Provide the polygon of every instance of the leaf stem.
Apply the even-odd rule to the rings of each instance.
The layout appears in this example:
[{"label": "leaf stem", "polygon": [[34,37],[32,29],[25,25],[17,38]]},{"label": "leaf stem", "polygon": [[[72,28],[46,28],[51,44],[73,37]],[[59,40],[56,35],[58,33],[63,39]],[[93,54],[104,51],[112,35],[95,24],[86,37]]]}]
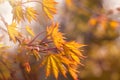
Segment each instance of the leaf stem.
[{"label": "leaf stem", "polygon": [[6,27],[7,29],[8,24],[5,20],[3,16],[1,15],[0,14],[1,20],[4,24]]},{"label": "leaf stem", "polygon": [[46,31],[43,31],[39,33],[27,44],[29,45],[35,41],[41,34],[45,32]]},{"label": "leaf stem", "polygon": [[6,33],[8,33],[7,30],[6,30],[0,26],[0,29]]},{"label": "leaf stem", "polygon": [[54,48],[50,48],[41,50],[41,51],[45,51],[57,49],[56,47]]},{"label": "leaf stem", "polygon": [[26,1],[28,2],[24,2],[21,4],[26,4],[31,2],[40,3],[42,5],[43,5],[42,2],[38,1]]}]

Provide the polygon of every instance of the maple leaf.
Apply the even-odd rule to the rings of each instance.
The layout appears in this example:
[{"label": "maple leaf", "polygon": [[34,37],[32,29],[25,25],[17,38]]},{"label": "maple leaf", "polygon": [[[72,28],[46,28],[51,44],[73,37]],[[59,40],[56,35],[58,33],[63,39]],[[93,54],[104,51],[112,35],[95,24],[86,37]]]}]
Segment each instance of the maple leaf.
[{"label": "maple leaf", "polygon": [[81,65],[80,59],[84,56],[80,53],[82,52],[78,49],[80,48],[84,46],[86,46],[81,44],[80,44],[74,41],[69,41],[71,42],[65,42],[63,45],[63,52],[62,50],[61,55],[65,56],[62,58],[61,59],[63,63],[67,66],[68,71],[73,78],[74,80],[78,80],[78,77],[77,72],[78,74],[77,67],[80,63]]},{"label": "maple leaf", "polygon": [[55,5],[58,3],[53,0],[43,0],[43,9],[49,19],[53,19],[53,15],[56,14],[57,10],[56,11]]},{"label": "maple leaf", "polygon": [[30,22],[33,20],[36,20],[37,16],[36,18],[37,14],[37,11],[33,9],[35,8],[32,7],[27,7],[26,10],[26,14],[25,12],[27,20]]},{"label": "maple leaf", "polygon": [[17,37],[21,37],[21,33],[17,31],[16,26],[17,26],[15,22],[11,22],[13,23],[10,25],[8,25],[7,30],[8,28],[8,33],[11,40],[13,40],[14,43],[16,43],[17,38],[16,40]]},{"label": "maple leaf", "polygon": [[71,42],[66,42],[65,46],[67,47],[77,55],[79,56],[83,56],[82,55],[79,49],[80,48],[86,45],[80,44],[74,41],[69,41]]},{"label": "maple leaf", "polygon": [[16,6],[14,7],[13,8],[13,20],[16,20],[19,24],[20,21],[24,19],[24,12],[22,11],[24,11],[21,6]]},{"label": "maple leaf", "polygon": [[55,55],[57,54],[51,54],[47,55],[47,56],[43,61],[41,64],[41,65],[46,67],[45,71],[46,69],[46,76],[47,78],[50,74],[51,72],[57,80],[59,73],[61,73],[66,79],[66,73],[69,72],[71,76],[72,76],[74,80],[77,80],[78,76],[77,73],[78,73],[77,69],[78,65],[74,65],[73,62],[64,56],[63,56],[60,54]]},{"label": "maple leaf", "polygon": [[57,28],[59,28],[59,24],[57,23],[54,24],[54,22],[51,26],[47,27],[47,31],[48,39],[52,39],[54,43],[57,48],[60,48],[65,41],[64,40],[63,34],[60,32],[59,33],[59,29]]},{"label": "maple leaf", "polygon": [[28,26],[26,26],[26,30],[30,35],[35,36],[35,35],[32,29]]},{"label": "maple leaf", "polygon": [[65,42],[67,43],[63,44],[65,46],[63,46],[67,53],[68,52],[73,53],[77,56],[83,57],[82,56],[84,55],[82,55],[80,50],[78,49],[84,46],[86,45],[80,44],[74,41],[69,41],[71,42]]},{"label": "maple leaf", "polygon": [[63,55],[65,56],[59,56],[60,59],[62,63],[66,66],[67,72],[71,75],[74,80],[78,80],[78,75],[76,74],[80,72],[78,70],[77,72],[78,66],[75,62],[75,61],[70,60],[67,56]]},{"label": "maple leaf", "polygon": [[56,79],[58,78],[58,72],[59,74],[58,67],[55,60],[53,55],[50,57],[51,61],[51,65],[53,73]]},{"label": "maple leaf", "polygon": [[69,67],[68,69],[70,74],[74,80],[78,80],[78,74],[77,76],[78,71],[74,68],[76,67]]},{"label": "maple leaf", "polygon": [[65,60],[65,57],[60,56],[62,55],[57,55],[55,56],[54,57],[54,58],[60,71],[64,77],[66,77],[67,69],[63,64],[65,64],[69,63],[68,58],[66,61],[62,61]]},{"label": "maple leaf", "polygon": [[44,64],[46,67],[46,77],[47,77],[51,74],[49,73],[53,73],[54,77],[57,79],[60,71],[64,77],[65,75],[66,77],[66,72],[67,72],[65,67],[62,63],[59,57],[58,56],[58,55],[49,54],[44,60],[42,63],[42,67]]}]

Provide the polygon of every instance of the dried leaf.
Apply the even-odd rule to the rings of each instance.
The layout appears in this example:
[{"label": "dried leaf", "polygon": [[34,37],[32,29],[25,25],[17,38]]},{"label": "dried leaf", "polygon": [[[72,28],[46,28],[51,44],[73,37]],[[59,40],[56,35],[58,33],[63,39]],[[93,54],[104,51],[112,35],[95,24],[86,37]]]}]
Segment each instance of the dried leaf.
[{"label": "dried leaf", "polygon": [[28,73],[32,70],[31,69],[29,62],[24,63],[23,65]]}]

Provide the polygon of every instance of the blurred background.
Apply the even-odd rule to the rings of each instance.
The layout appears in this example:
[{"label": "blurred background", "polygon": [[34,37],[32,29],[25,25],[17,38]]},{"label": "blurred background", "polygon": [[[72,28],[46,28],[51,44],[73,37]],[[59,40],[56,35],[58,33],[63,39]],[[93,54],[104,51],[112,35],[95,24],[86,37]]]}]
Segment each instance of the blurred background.
[{"label": "blurred background", "polygon": [[75,40],[86,45],[88,45],[83,48],[83,55],[85,55],[87,57],[83,60],[81,60],[84,65],[85,66],[80,66],[79,71],[80,69],[79,79],[82,80],[120,80],[120,37],[120,0],[67,0],[63,1],[64,5],[61,6],[59,12],[60,10],[60,15],[59,20],[61,25],[61,29],[66,35],[68,40]]}]

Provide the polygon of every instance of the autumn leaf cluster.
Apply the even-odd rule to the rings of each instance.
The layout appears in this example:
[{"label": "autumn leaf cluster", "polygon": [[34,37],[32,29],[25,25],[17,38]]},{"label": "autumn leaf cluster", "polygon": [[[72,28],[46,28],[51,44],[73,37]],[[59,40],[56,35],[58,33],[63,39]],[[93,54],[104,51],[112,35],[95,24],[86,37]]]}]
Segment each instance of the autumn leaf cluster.
[{"label": "autumn leaf cluster", "polygon": [[[81,64],[81,59],[84,57],[81,52],[80,48],[84,46],[85,45],[80,44],[75,41],[67,41],[65,35],[61,32],[59,30],[60,25],[58,22],[54,22],[53,20],[54,16],[57,12],[57,10],[55,6],[58,4],[55,0],[26,0],[28,1],[20,0],[6,0],[2,1],[1,2],[0,0],[1,4],[7,1],[11,6],[12,7],[12,11],[11,13],[13,14],[12,23],[10,24],[7,23],[2,15],[0,13],[0,21],[2,21],[4,23],[6,30],[2,29],[4,31],[8,34],[10,40],[15,44],[17,43],[18,45],[17,49],[15,53],[16,54],[17,54],[15,58],[16,62],[20,64],[29,75],[32,71],[31,67],[32,65],[30,61],[30,60],[32,56],[36,59],[36,63],[37,61],[41,62],[37,66],[36,68],[44,68],[46,78],[47,77],[50,77],[48,76],[53,75],[56,80],[58,79],[60,74],[61,74],[66,78],[67,78],[67,74],[71,75],[73,79],[74,80],[78,80],[78,75],[79,71],[77,70]],[[40,24],[38,21],[38,16],[41,15],[35,8],[35,7],[25,5],[30,3],[40,4],[45,15],[51,23],[50,24],[45,27],[47,27],[45,31],[40,32],[37,34],[35,34],[30,25],[32,21],[34,21]],[[32,37],[31,38],[25,37],[19,29],[18,27],[20,27],[19,24],[22,23],[26,24],[26,25],[24,29],[30,34],[28,35]],[[3,45],[5,44],[0,44],[0,52],[1,54],[2,48],[8,48],[10,47]],[[45,34],[44,38],[43,39],[39,39],[37,38],[43,34]],[[26,20],[29,24],[24,23]]]}]

